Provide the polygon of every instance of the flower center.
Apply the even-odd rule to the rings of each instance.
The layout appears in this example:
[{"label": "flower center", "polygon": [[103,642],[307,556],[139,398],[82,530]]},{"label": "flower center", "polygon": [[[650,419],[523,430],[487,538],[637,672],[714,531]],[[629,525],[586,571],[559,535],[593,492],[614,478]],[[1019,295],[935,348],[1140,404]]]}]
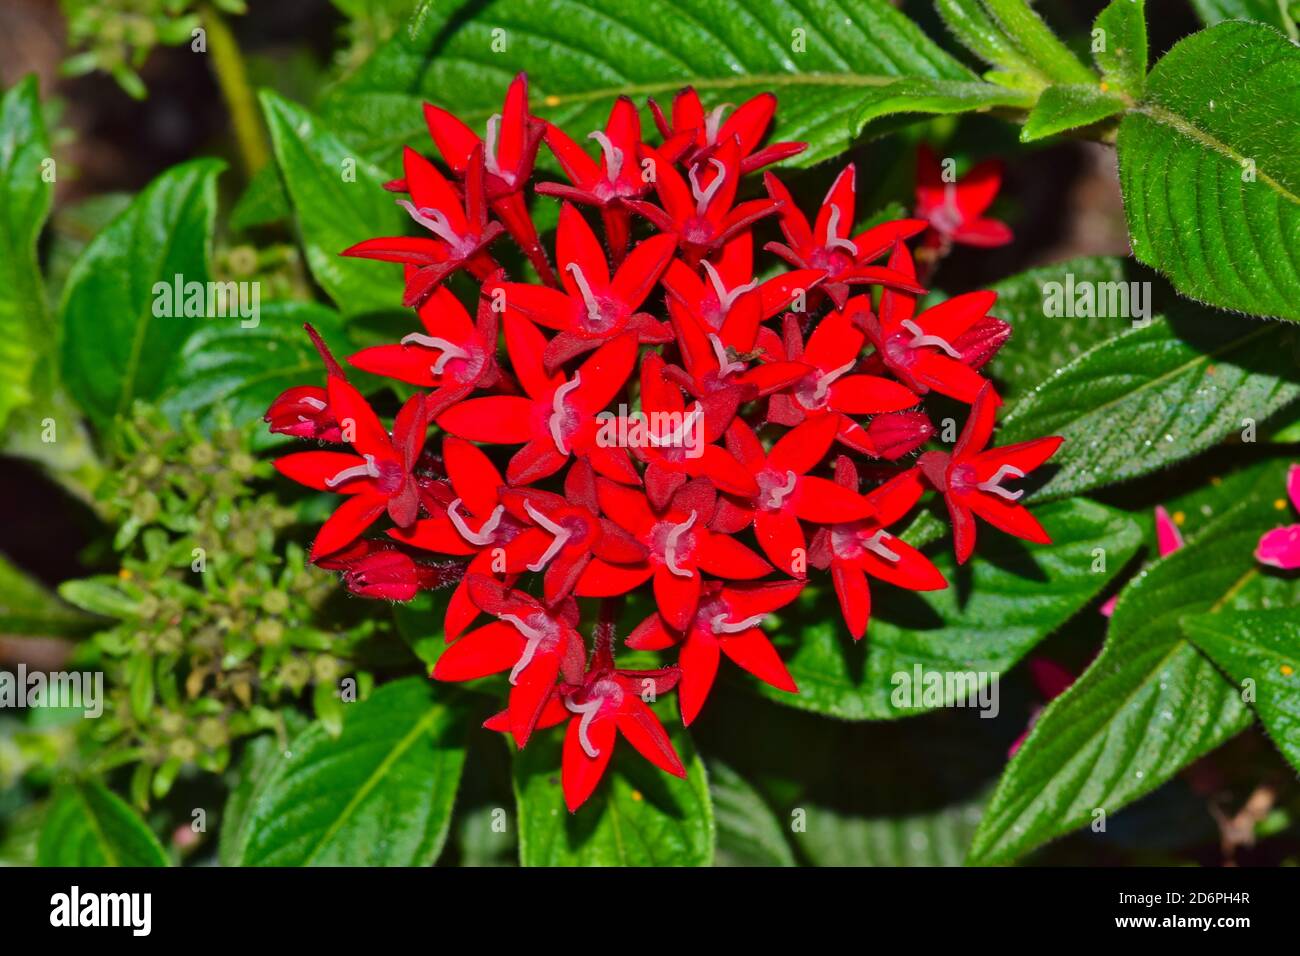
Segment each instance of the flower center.
[{"label": "flower center", "polygon": [[510,672],[509,680],[512,685],[516,684],[521,673],[530,664],[543,641],[554,640],[558,631],[558,626],[545,614],[539,611],[529,615],[526,620],[514,614],[503,614],[499,616],[501,620],[513,625],[526,640],[525,646],[520,657]]},{"label": "flower center", "polygon": [[717,137],[727,110],[734,106],[729,103],[724,103],[714,108],[707,116],[705,122],[705,136],[707,145],[714,145],[717,141]]},{"label": "flower center", "polygon": [[909,348],[914,349],[925,346],[931,346],[939,348],[952,358],[960,359],[961,355],[948,341],[938,335],[926,334],[920,326],[910,319],[906,319],[901,322],[902,328],[912,333],[912,337],[907,344]]},{"label": "flower center", "polygon": [[825,248],[832,250],[840,250],[846,253],[855,261],[858,254],[858,248],[850,239],[838,236],[839,228],[840,210],[838,206],[832,204],[827,224],[827,234],[825,244]]},{"label": "flower center", "polygon": [[814,372],[804,378],[797,387],[795,393],[797,399],[806,409],[815,410],[825,407],[828,403],[829,390],[833,383],[852,369],[856,363],[856,358],[838,368],[827,372]]},{"label": "flower center", "polygon": [[[689,559],[695,543],[693,535],[688,535],[697,518],[697,512],[692,510],[689,517],[684,521],[676,524],[662,523],[667,526],[663,547],[663,560],[670,573],[680,577],[692,577],[692,570],[688,567],[683,567],[677,562]],[[682,536],[687,536],[684,542]]]},{"label": "flower center", "polygon": [[503,505],[497,505],[481,526],[478,532],[472,531],[458,510],[464,500],[458,497],[451,501],[447,507],[447,515],[457,531],[466,542],[482,547],[493,542],[496,530],[501,522],[505,509]]},{"label": "flower center", "polygon": [[616,709],[622,703],[623,690],[614,680],[602,679],[593,684],[588,693],[588,699],[580,704],[571,697],[565,698],[565,706],[572,713],[581,715],[578,732],[579,742],[587,756],[595,760],[601,753],[592,743],[589,734],[591,723],[603,710]]},{"label": "flower center", "polygon": [[624,155],[622,150],[615,146],[606,133],[598,130],[588,134],[589,138],[596,140],[600,145],[603,155],[607,179],[612,183],[619,178],[624,164]]},{"label": "flower center", "polygon": [[568,395],[580,386],[580,370],[575,372],[573,380],[558,387],[553,394],[552,405],[553,410],[548,420],[549,431],[558,451],[563,455],[568,455],[570,450],[567,445],[566,431],[571,431],[574,423],[573,417],[564,403]]},{"label": "flower center", "polygon": [[700,262],[708,277],[717,298],[721,315],[725,316],[736,299],[740,296],[758,287],[758,282],[754,281],[741,285],[729,291],[725,287],[720,275],[714,265],[706,260]]},{"label": "flower center", "polygon": [[324,484],[328,487],[333,488],[347,481],[358,478],[380,478],[380,471],[376,464],[375,456],[371,454],[363,455],[365,463],[343,469],[333,476],[324,480]]},{"label": "flower center", "polygon": [[1002,464],[991,478],[976,485],[978,489],[1001,497],[1010,501],[1016,501],[1024,494],[1023,490],[1011,491],[1001,486],[1001,482],[1009,478],[1025,478],[1025,473],[1014,466],[1007,464]]},{"label": "flower center", "polygon": [[538,510],[529,502],[525,500],[524,505],[525,510],[528,514],[539,526],[553,535],[553,539],[546,549],[536,562],[526,565],[530,571],[539,572],[555,557],[568,541],[573,533],[570,529],[550,519]]},{"label": "flower center", "polygon": [[708,162],[717,171],[716,175],[707,187],[701,187],[697,174],[698,164],[692,166],[688,172],[688,176],[693,195],[696,200],[696,215],[702,217],[706,216],[709,205],[725,181],[727,171],[725,165],[719,160],[711,157]]},{"label": "flower center", "polygon": [[429,348],[440,349],[442,353],[430,368],[433,375],[441,375],[449,362],[455,359],[469,360],[472,356],[468,350],[445,339],[420,333],[411,333],[400,339],[400,344],[407,345],[412,343]]},{"label": "flower center", "polygon": [[456,233],[452,228],[446,214],[438,210],[427,207],[416,208],[411,201],[402,199],[396,201],[398,205],[405,209],[414,221],[421,225],[448,244],[456,254],[464,255],[473,250],[473,241]]},{"label": "flower center", "polygon": [[761,507],[770,510],[780,510],[783,506],[785,500],[795,489],[797,482],[797,475],[792,471],[788,471],[783,474],[770,470],[765,470],[755,477],[759,488],[759,503]]},{"label": "flower center", "polygon": [[585,308],[584,320],[587,331],[594,333],[606,333],[619,324],[620,310],[615,301],[607,297],[597,297],[579,265],[571,262],[564,267],[573,277],[575,283],[578,287]]}]

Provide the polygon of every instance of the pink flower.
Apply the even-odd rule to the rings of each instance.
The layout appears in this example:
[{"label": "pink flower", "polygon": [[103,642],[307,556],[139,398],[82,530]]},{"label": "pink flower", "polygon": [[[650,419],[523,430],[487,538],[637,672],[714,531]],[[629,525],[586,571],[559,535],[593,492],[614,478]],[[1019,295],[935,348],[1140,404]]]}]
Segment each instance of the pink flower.
[{"label": "pink flower", "polygon": [[[1288,526],[1276,528],[1264,534],[1260,539],[1255,552],[1256,559],[1266,565],[1286,570],[1293,570],[1300,567],[1300,524],[1293,524]],[[1294,508],[1300,511],[1300,464],[1293,464],[1288,472],[1286,485],[1288,496]]]}]

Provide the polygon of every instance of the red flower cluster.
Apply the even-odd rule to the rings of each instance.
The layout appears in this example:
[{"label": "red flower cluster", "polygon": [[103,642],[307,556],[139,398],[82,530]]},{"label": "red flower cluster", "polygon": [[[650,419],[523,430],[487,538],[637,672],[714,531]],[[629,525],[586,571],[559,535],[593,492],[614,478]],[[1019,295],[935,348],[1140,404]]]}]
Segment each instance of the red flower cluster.
[{"label": "red flower cluster", "polygon": [[[349,357],[353,366],[416,387],[388,430],[313,333],[326,365],[326,385],[291,388],[267,412],[273,431],[340,446],[285,455],[276,464],[284,476],[345,498],[316,536],[311,560],[338,571],[356,594],[398,600],[458,581],[446,612],[447,647],[432,676],[462,682],[505,672],[511,685],[507,709],[487,723],[524,747],[534,730],[567,721],[562,787],[571,810],[590,796],[609,760],[616,734],[669,774],[686,771],[648,702],[677,687],[685,725],[705,706],[722,656],[767,684],[795,693],[796,685],[759,625],[798,597],[812,569],[829,570],[848,630],[860,640],[870,619],[869,577],[912,590],[943,589],[947,581],[929,559],[891,532],[930,487],[943,495],[953,520],[958,561],[970,558],[977,518],[1033,542],[1049,538],[1010,486],[1049,458],[1060,438],[989,448],[999,399],[980,371],[1011,330],[989,314],[995,295],[976,291],[920,310],[923,289],[905,242],[934,223],[912,218],[855,231],[855,171],[846,167],[810,219],[771,172],[753,199],[741,190],[743,176],[801,151],[802,143],[762,145],[777,105],[771,95],[706,111],[693,90],[680,93],[668,114],[651,103],[661,141],[645,141],[637,107],[620,97],[604,130],[592,132],[599,155],[529,113],[526,80],[518,77],[482,139],[444,109],[425,107],[429,129],[448,173],[407,148],[404,178],[387,185],[425,234],[369,239],[344,253],[403,263],[406,304],[416,307],[421,330]],[[676,651],[677,662],[656,670],[626,670],[614,664],[613,620],[619,599],[647,585],[657,609],[626,638],[639,651]],[[524,197],[542,143],[553,153],[569,183],[539,182],[534,191],[561,200],[553,261],[540,242]],[[952,450],[917,453],[934,432],[921,400],[930,391],[972,406],[965,428]],[[784,238],[764,246],[789,269],[760,281],[755,272],[753,227],[768,218]],[[520,247],[541,282],[510,281],[493,256],[493,245],[507,235]],[[462,271],[480,284],[474,319],[447,283]],[[600,598],[600,622],[590,651],[579,629],[583,598]],[[386,513],[390,527],[378,538],[364,535]],[[598,209],[602,238],[579,207]]]}]

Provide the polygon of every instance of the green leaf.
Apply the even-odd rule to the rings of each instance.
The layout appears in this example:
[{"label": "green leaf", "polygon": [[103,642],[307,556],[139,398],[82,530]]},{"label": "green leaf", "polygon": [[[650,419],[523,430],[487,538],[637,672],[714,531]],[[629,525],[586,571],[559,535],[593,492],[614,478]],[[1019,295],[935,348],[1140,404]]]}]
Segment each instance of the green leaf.
[{"label": "green leaf", "polygon": [[[920,713],[941,703],[895,705],[896,675],[951,673],[971,673],[971,686],[985,687],[991,675],[1006,672],[1027,652],[1085,606],[1134,555],[1141,541],[1138,525],[1121,512],[1080,498],[1035,511],[1054,540],[1049,545],[1027,545],[983,526],[975,559],[958,572],[947,544],[934,561],[950,582],[946,590],[922,593],[902,592],[872,581],[873,615],[864,640],[855,644],[844,627],[833,593],[810,588],[801,596],[797,612],[784,615],[771,638],[779,650],[792,649],[785,662],[800,691],[792,695],[756,682],[753,687],[762,695],[792,707],[850,720],[892,719]],[[942,706],[951,706],[960,691],[946,686]],[[1095,548],[1105,551],[1104,569],[1094,571]]]},{"label": "green leaf", "polygon": [[224,857],[233,865],[254,866],[357,865],[376,866],[428,866],[436,860],[445,840],[464,759],[464,716],[459,709],[431,698],[432,689],[427,679],[412,677],[381,686],[364,702],[348,704],[343,733],[332,738],[320,723],[314,723],[291,741],[286,754],[278,755],[248,799],[238,835]]},{"label": "green leaf", "polygon": [[[61,312],[63,327],[62,366],[64,381],[87,415],[102,429],[128,411],[133,400],[156,398],[186,339],[206,320],[184,315],[180,303],[160,301],[155,294],[155,283],[173,287],[179,275],[183,283],[208,282],[211,233],[216,201],[215,181],[224,164],[214,160],[196,160],[170,168],[146,187],[123,213],[90,242],[74,267],[65,287]],[[156,301],[160,310],[172,313],[155,316]]]},{"label": "green leaf", "polygon": [[[392,264],[339,256],[344,249],[370,237],[403,235],[406,219],[382,184],[389,178],[342,142],[329,125],[302,108],[266,90],[260,96],[280,172],[292,205],[309,270],[345,316],[399,305],[402,287],[400,268]],[[417,104],[415,116],[423,118]]]},{"label": "green leaf", "polygon": [[0,555],[0,633],[24,636],[47,635],[75,635],[93,626],[93,620],[62,601],[41,584]]},{"label": "green leaf", "polygon": [[90,781],[66,786],[57,791],[46,815],[37,850],[37,865],[44,867],[101,867],[105,866],[160,867],[169,865],[166,853],[151,830],[126,803],[99,783]]},{"label": "green leaf", "polygon": [[1265,323],[1210,312],[1183,304],[1177,314],[1153,320],[1148,327],[1131,329],[1091,349],[1020,400],[1005,418],[995,443],[1003,445],[1046,435],[1062,435],[1066,440],[1049,464],[1050,479],[1034,493],[1037,500],[1073,495],[1146,474],[1201,452],[1300,397],[1300,385],[1295,356],[1295,329],[1282,323]]},{"label": "green leaf", "polygon": [[89,578],[66,581],[59,585],[58,594],[68,603],[97,615],[119,619],[128,619],[139,615],[139,599],[125,592],[120,585],[119,579],[109,575],[100,575]]},{"label": "green leaf", "polygon": [[1128,104],[1125,97],[1117,93],[1103,91],[1095,84],[1056,85],[1045,89],[1028,117],[1020,135],[1021,142],[1032,142],[1066,131],[1095,124],[1124,111]]},{"label": "green leaf", "polygon": [[963,81],[941,80],[926,78],[907,78],[865,92],[853,129],[860,130],[870,122],[886,115],[908,113],[940,115],[974,112],[985,112],[996,107],[1028,109],[1034,104],[1032,95],[995,84],[968,80]]},{"label": "green leaf", "polygon": [[1300,39],[1294,3],[1290,0],[1190,0],[1204,24],[1211,26],[1224,20],[1242,19],[1259,21],[1283,30],[1293,40]]},{"label": "green leaf", "polygon": [[708,763],[709,781],[717,827],[718,849],[718,864],[736,866],[795,866],[796,862],[780,822],[759,793],[739,774],[721,761],[711,759]]},{"label": "green leaf", "polygon": [[1176,288],[1190,298],[1235,311],[1300,320],[1300,166],[1300,48],[1272,28],[1256,23],[1230,20],[1181,40],[1160,60],[1148,78],[1145,100],[1121,122],[1117,143],[1121,184],[1135,257],[1169,275]]},{"label": "green leaf", "polygon": [[1136,97],[1144,90],[1148,59],[1145,11],[1145,0],[1111,0],[1110,4],[1097,16],[1093,26],[1094,42],[1100,29],[1104,48],[1094,51],[1093,58],[1105,82],[1115,90]]},{"label": "green leaf", "polygon": [[534,736],[514,760],[514,787],[518,809],[520,861],[525,866],[709,866],[714,858],[715,826],[705,767],[683,732],[672,733],[673,743],[689,774],[684,781],[655,768],[620,738],[603,780],[588,801],[572,814],[566,808],[561,787],[561,732],[547,731]]},{"label": "green leaf", "polygon": [[46,178],[42,163],[52,162],[34,75],[27,78],[0,97],[0,429],[13,409],[31,400],[30,382],[38,356],[52,341],[53,331],[37,258],[36,243],[51,207],[52,185]]},{"label": "green leaf", "polygon": [[941,18],[958,40],[976,55],[992,66],[999,68],[987,78],[1014,86],[1037,90],[1048,84],[1048,79],[1035,65],[1031,63],[987,12],[978,0],[936,0],[935,7]]},{"label": "green leaf", "polygon": [[1188,537],[1185,547],[1153,563],[1122,592],[1101,654],[1073,686],[1046,708],[1000,780],[974,841],[970,863],[1009,862],[1045,842],[1092,821],[1098,808],[1112,815],[1248,725],[1251,719],[1235,688],[1182,636],[1181,620],[1190,614],[1257,607],[1300,600],[1300,584],[1262,575],[1251,554],[1260,533],[1274,520],[1272,503],[1283,480],[1280,466],[1253,469],[1231,480],[1230,495],[1215,488],[1214,496],[1230,502]]},{"label": "green leaf", "polygon": [[37,258],[36,243],[51,207],[52,185],[46,179],[43,163],[52,162],[34,75],[28,77],[0,97],[0,427],[13,409],[31,399],[28,387],[40,350],[50,340],[50,320]]},{"label": "green leaf", "polygon": [[261,418],[271,402],[286,389],[313,380],[324,381],[323,364],[302,325],[310,322],[328,342],[343,347],[346,341],[340,316],[330,308],[309,302],[272,302],[261,307],[259,324],[245,329],[240,321],[231,320],[211,323],[200,328],[185,345],[169,377],[169,385],[160,403],[163,410],[175,420],[183,413],[193,414],[202,427],[210,431],[222,409],[236,425]]},{"label": "green leaf", "polygon": [[981,0],[991,19],[1022,55],[1048,79],[1055,83],[1066,84],[1087,84],[1096,81],[1091,73],[1053,32],[1025,0]]},{"label": "green leaf", "polygon": [[1184,618],[1183,627],[1192,643],[1230,676],[1240,691],[1247,680],[1253,681],[1253,709],[1259,716],[1265,729],[1291,765],[1300,771],[1300,610],[1292,609],[1200,615]]},{"label": "green leaf", "polygon": [[277,163],[268,163],[254,174],[245,190],[231,211],[230,227],[235,230],[245,230],[286,220],[293,213]]},{"label": "green leaf", "polygon": [[939,47],[886,0],[834,0],[813,4],[789,0],[651,0],[632,9],[567,0],[494,0],[469,7],[455,0],[426,3],[412,21],[355,73],[324,96],[321,114],[368,154],[388,161],[405,142],[419,148],[428,138],[420,107],[423,99],[452,108],[471,127],[481,131],[489,116],[500,111],[505,88],[519,70],[529,75],[532,110],[578,137],[604,126],[615,95],[656,98],[664,107],[683,86],[693,85],[709,107],[726,102],[738,104],[761,92],[774,92],[781,102],[770,139],[807,142],[810,148],[795,161],[803,166],[837,155],[850,145],[864,98],[905,78],[975,84],[978,78]]},{"label": "green leaf", "polygon": [[998,297],[992,313],[1012,326],[1012,334],[987,367],[988,373],[999,382],[999,394],[1010,403],[1046,380],[1058,370],[1098,343],[1130,327],[1131,320],[1127,315],[1109,314],[1110,310],[1090,310],[1088,314],[1067,319],[1048,315],[1047,303],[1052,291],[1059,286],[1063,296],[1071,289],[1104,284],[1106,289],[1117,288],[1108,284],[1126,282],[1124,260],[1112,257],[1084,257],[1026,271],[990,286]]}]

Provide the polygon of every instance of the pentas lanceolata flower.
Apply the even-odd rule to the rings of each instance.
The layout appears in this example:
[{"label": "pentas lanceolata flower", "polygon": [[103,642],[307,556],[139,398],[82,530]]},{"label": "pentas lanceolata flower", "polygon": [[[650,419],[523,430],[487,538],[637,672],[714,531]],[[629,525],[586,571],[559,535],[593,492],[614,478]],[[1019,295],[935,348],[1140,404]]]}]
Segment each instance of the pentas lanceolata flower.
[{"label": "pentas lanceolata flower", "polygon": [[[1010,335],[991,292],[970,292],[930,306],[906,243],[930,228],[962,226],[955,213],[936,222],[923,189],[919,218],[859,226],[854,167],[843,169],[817,210],[801,210],[775,175],[753,184],[744,178],[803,149],[801,143],[762,144],[775,115],[774,96],[708,107],[689,89],[666,111],[649,104],[661,139],[650,143],[634,102],[620,97],[591,145],[531,115],[522,75],[480,135],[444,109],[428,105],[425,116],[444,169],[408,147],[402,178],[389,184],[422,234],[364,240],[344,253],[398,262],[405,266],[403,302],[416,309],[412,332],[349,357],[353,367],[394,380],[404,401],[387,427],[311,329],[325,365],[325,381],[288,390],[267,411],[272,431],[336,446],[284,455],[276,464],[285,476],[344,498],[315,539],[311,557],[362,596],[407,601],[421,590],[454,586],[445,614],[446,648],[431,676],[452,682],[497,677],[509,686],[507,709],[486,723],[524,747],[538,730],[564,723],[563,790],[571,810],[587,799],[606,770],[617,736],[665,772],[684,776],[684,767],[651,703],[676,688],[686,725],[705,710],[722,658],[775,688],[798,691],[763,627],[809,588],[833,589],[852,639],[868,636],[873,586],[925,591],[948,586],[943,572],[897,534],[928,490],[940,493],[952,518],[958,562],[972,557],[977,518],[1032,542],[1048,541],[1017,484],[1053,455],[1059,437],[999,447],[992,441],[999,398],[980,370]],[[643,619],[625,639],[638,653],[663,655],[659,668],[631,669],[615,664],[615,622],[624,603],[639,596]],[[931,392],[970,407],[956,445],[940,447],[923,402]],[[552,256],[539,241],[526,202],[528,186],[560,203]],[[556,156],[566,182],[535,182],[533,160],[543,144]],[[517,244],[541,283],[504,271],[506,236]],[[974,217],[992,195],[967,203],[960,190],[952,208]]]}]

